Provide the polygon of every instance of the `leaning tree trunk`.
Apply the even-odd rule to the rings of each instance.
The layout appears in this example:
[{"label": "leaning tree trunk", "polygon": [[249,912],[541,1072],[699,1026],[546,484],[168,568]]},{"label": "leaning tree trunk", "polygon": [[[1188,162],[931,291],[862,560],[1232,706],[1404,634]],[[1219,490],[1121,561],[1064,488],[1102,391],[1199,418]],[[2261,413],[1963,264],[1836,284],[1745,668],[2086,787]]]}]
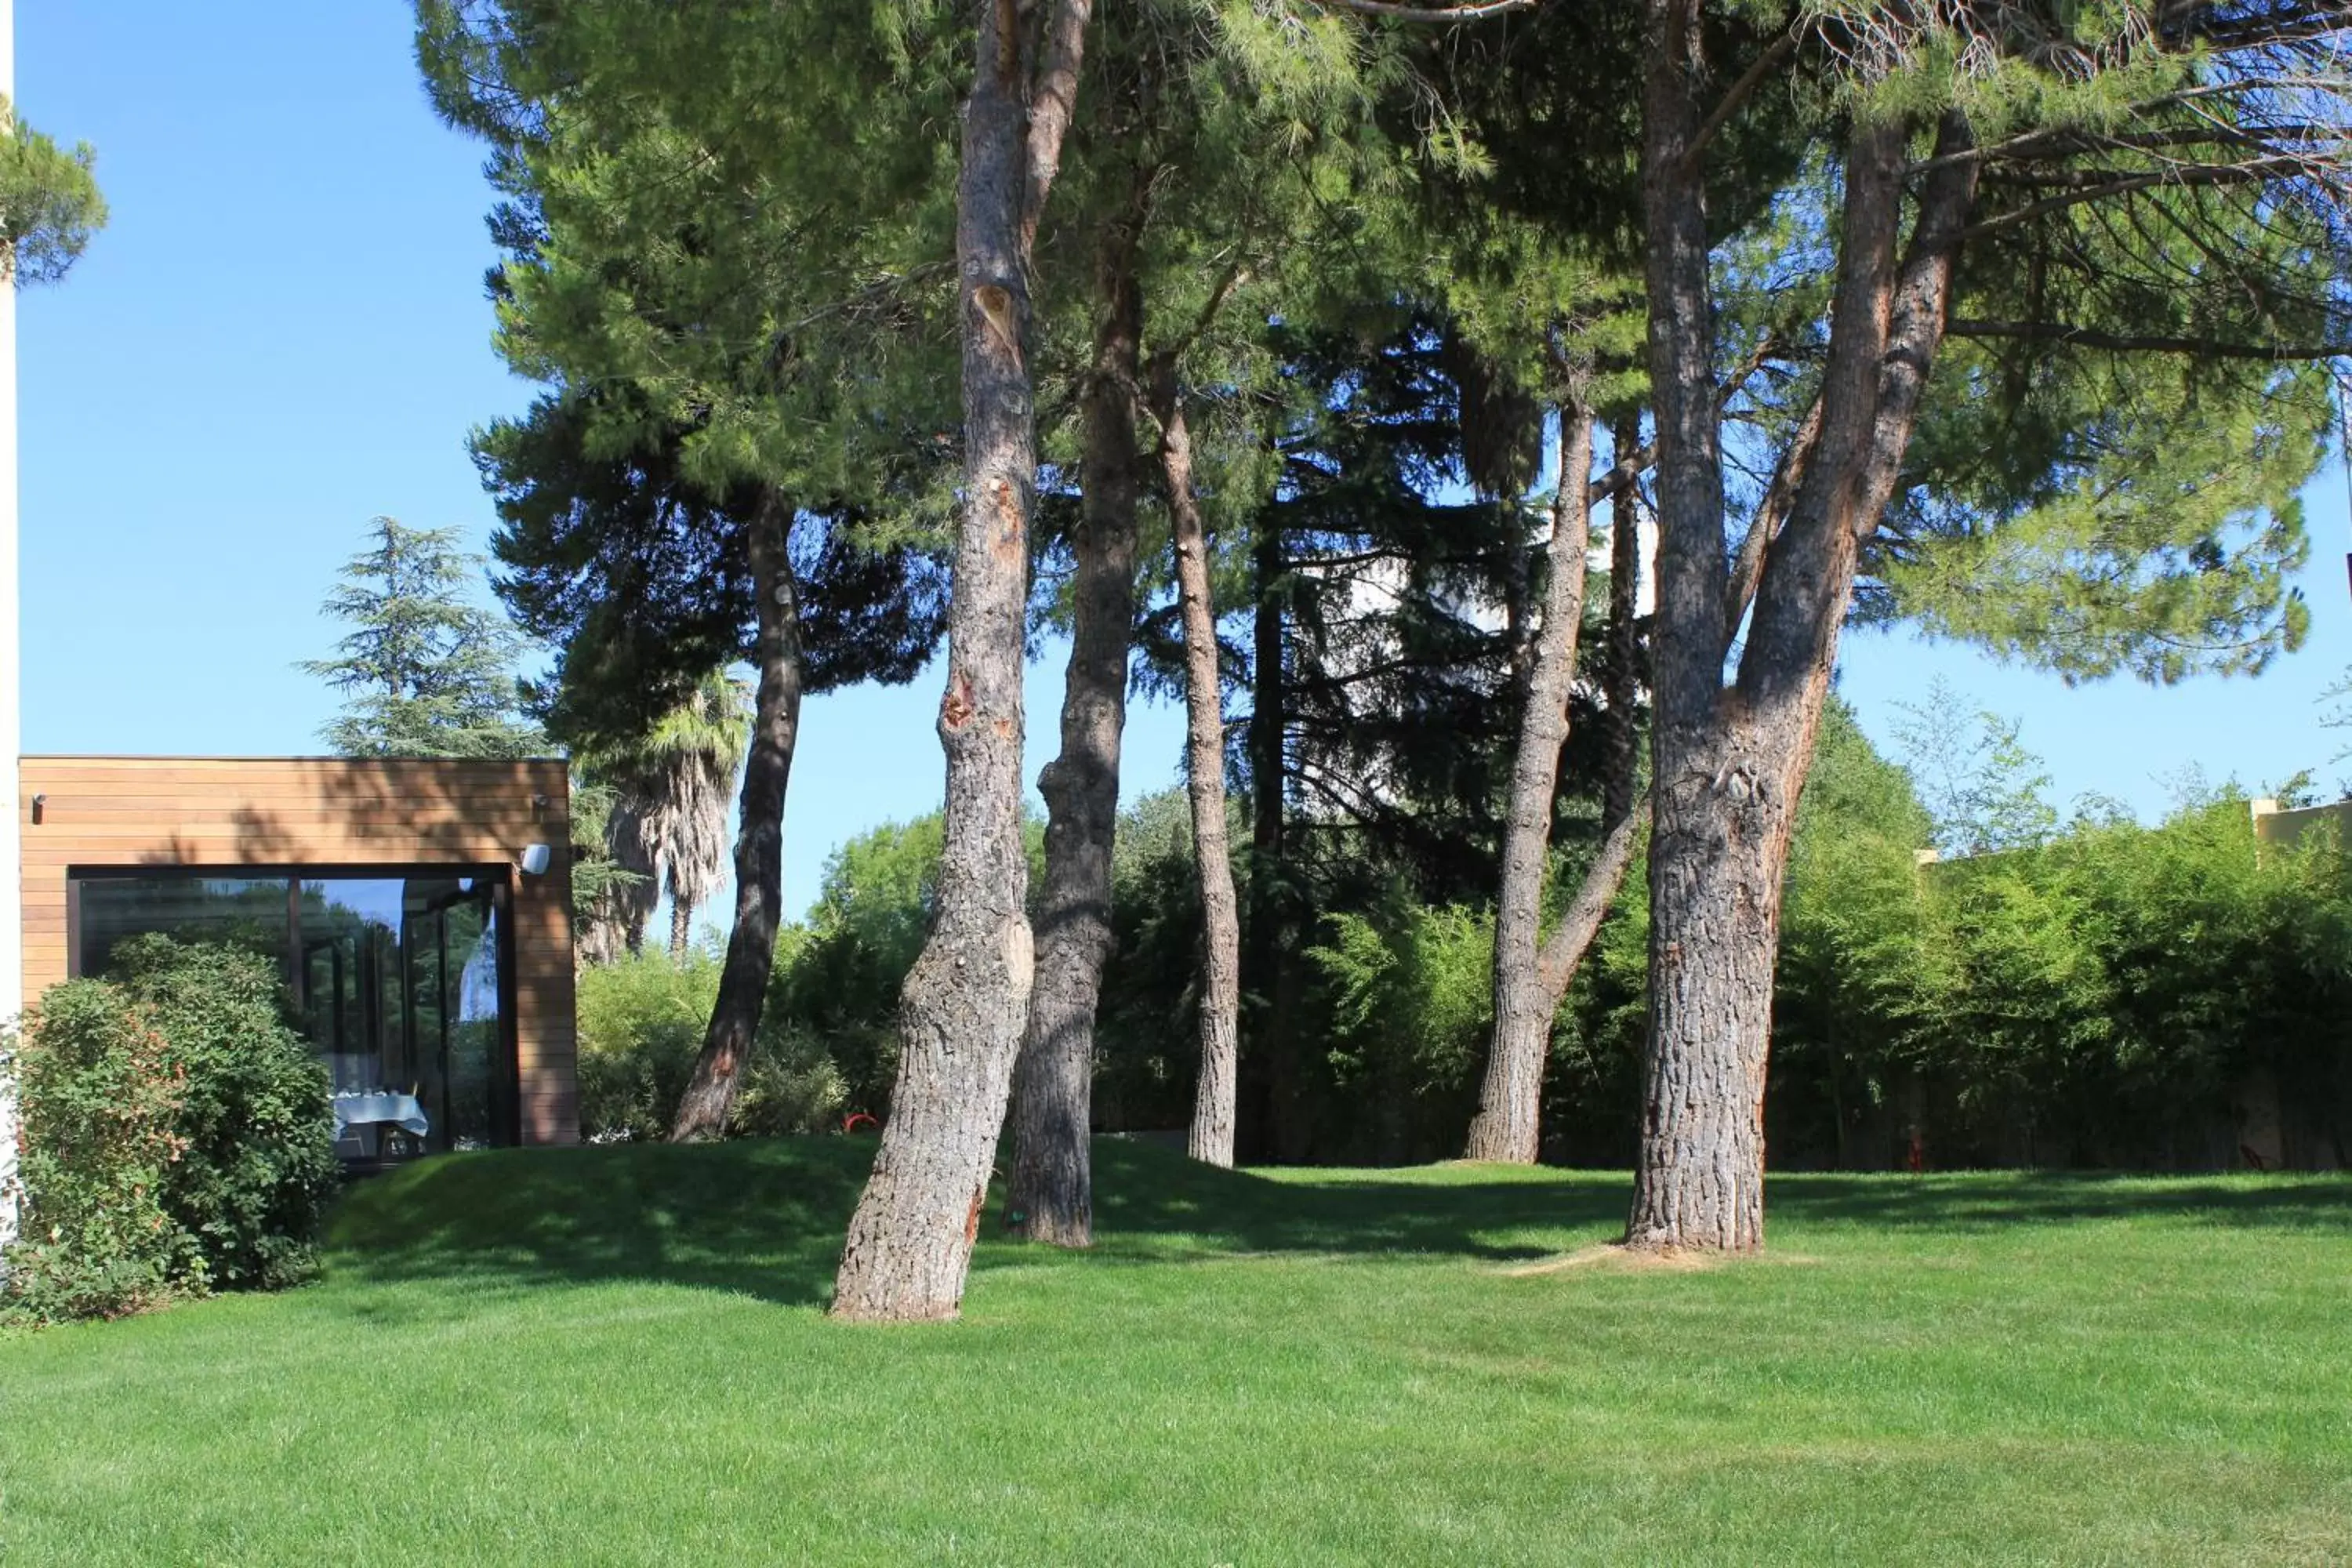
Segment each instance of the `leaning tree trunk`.
[{"label": "leaning tree trunk", "polygon": [[1534,1163],[1538,1152],[1539,1092],[1557,997],[1547,994],[1538,973],[1540,917],[1560,755],[1570,727],[1568,711],[1582,614],[1590,540],[1591,415],[1581,407],[1563,405],[1559,412],[1559,476],[1547,553],[1549,577],[1520,722],[1507,813],[1493,963],[1495,1025],[1479,1110],[1471,1125],[1466,1153],[1471,1160]]},{"label": "leaning tree trunk", "polygon": [[1062,752],[1039,777],[1048,813],[1034,985],[1013,1090],[1013,1161],[1007,1195],[1007,1228],[1037,1241],[1077,1248],[1091,1245],[1089,1138],[1095,1025],[1103,972],[1112,948],[1113,865],[1126,685],[1134,620],[1139,474],[1135,407],[1144,306],[1135,268],[1142,214],[1139,202],[1106,234],[1100,263],[1102,302],[1093,368],[1084,391],[1085,439],[1082,515],[1074,538],[1073,631],[1061,718]]},{"label": "leaning tree trunk", "polygon": [[1178,575],[1185,658],[1187,711],[1187,784],[1203,921],[1203,971],[1198,1020],[1201,1057],[1187,1149],[1192,1158],[1225,1168],[1234,1164],[1239,1062],[1240,938],[1238,910],[1228,838],[1224,781],[1224,738],[1209,544],[1194,487],[1188,424],[1172,360],[1162,356],[1156,364],[1151,392],[1161,433],[1160,454],[1167,488]]},{"label": "leaning tree trunk", "polygon": [[[1941,333],[1952,263],[1973,191],[1973,163],[1956,156],[1924,180],[1911,256],[1899,269],[1894,258],[1903,194],[1905,127],[1886,121],[1858,123],[1848,145],[1839,268],[1814,443],[1788,521],[1769,542],[1734,688],[1721,683],[1729,629],[1717,405],[1707,365],[1711,346],[1705,224],[1688,41],[1678,0],[1654,0],[1645,138],[1653,394],[1658,406],[1662,529],[1655,694],[1650,1033],[1634,1198],[1625,1239],[1633,1247],[1752,1251],[1763,1243],[1763,1107],[1773,981],[1787,848],[1863,542],[1885,509]],[[1954,114],[1943,123],[1938,153],[1965,150],[1966,122]]]},{"label": "leaning tree trunk", "polygon": [[[705,1040],[672,1126],[672,1142],[714,1139],[724,1134],[762,1012],[782,915],[782,823],[803,692],[802,644],[797,595],[787,544],[792,515],[788,503],[772,494],[764,495],[747,535],[755,599],[758,678],[752,732],[740,786],[740,818],[734,855],[737,907]],[[673,919],[674,944],[681,922]]]},{"label": "leaning tree trunk", "polygon": [[[1639,827],[1629,809],[1612,823],[1568,914],[1548,942],[1540,939],[1541,909],[1560,754],[1569,732],[1568,704],[1573,682],[1587,575],[1591,506],[1600,487],[1591,483],[1591,421],[1582,408],[1564,407],[1560,413],[1559,482],[1547,554],[1549,581],[1523,707],[1506,824],[1493,967],[1494,1027],[1478,1112],[1470,1126],[1467,1159],[1533,1164],[1538,1152],[1540,1090],[1552,1020],[1630,866]],[[1632,475],[1611,476],[1621,511]]]},{"label": "leaning tree trunk", "polygon": [[978,7],[977,70],[965,110],[956,208],[965,461],[949,626],[949,677],[937,724],[947,759],[944,840],[932,931],[901,992],[901,1062],[875,1166],[848,1227],[832,1313],[856,1321],[940,1321],[958,1314],[1027,1014],[1033,978],[1032,932],[1025,912],[1027,869],[1021,824],[1024,662],[1030,520],[1035,479],[1033,386],[1023,352],[1031,310],[1027,282],[1031,245],[1073,108],[1088,0],[1057,0],[1045,27],[1045,66],[1032,83],[1024,16],[1013,0],[983,0]]}]

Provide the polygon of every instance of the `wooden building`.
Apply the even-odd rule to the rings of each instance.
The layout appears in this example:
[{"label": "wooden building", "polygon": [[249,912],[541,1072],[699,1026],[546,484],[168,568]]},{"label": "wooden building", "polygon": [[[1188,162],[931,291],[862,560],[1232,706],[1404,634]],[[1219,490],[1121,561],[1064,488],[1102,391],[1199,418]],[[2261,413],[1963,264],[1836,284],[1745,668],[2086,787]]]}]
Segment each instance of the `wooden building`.
[{"label": "wooden building", "polygon": [[37,756],[21,762],[25,994],[29,1003],[68,976],[101,973],[115,945],[149,932],[248,946],[281,960],[297,1012],[333,1077],[339,1143],[348,1159],[370,1162],[446,1148],[578,1141],[568,774],[563,762]]}]

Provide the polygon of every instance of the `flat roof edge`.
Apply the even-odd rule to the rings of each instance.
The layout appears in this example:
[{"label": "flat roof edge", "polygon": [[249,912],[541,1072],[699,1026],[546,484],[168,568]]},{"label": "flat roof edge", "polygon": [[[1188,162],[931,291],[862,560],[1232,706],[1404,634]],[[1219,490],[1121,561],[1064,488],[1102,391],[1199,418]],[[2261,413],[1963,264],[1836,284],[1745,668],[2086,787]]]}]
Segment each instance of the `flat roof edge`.
[{"label": "flat roof edge", "polygon": [[510,759],[404,755],[357,757],[325,754],[133,753],[111,752],[26,752],[19,753],[19,762],[108,762],[306,763],[354,765],[393,763],[460,766],[509,767],[530,765],[568,765],[570,759],[558,755]]}]

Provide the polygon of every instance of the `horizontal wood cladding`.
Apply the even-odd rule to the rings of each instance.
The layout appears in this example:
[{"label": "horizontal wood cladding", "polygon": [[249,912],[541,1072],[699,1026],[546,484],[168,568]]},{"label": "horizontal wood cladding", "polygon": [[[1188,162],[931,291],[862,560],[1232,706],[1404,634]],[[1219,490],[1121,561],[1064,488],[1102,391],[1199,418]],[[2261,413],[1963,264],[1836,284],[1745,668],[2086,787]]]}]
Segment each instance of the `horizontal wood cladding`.
[{"label": "horizontal wood cladding", "polygon": [[[69,956],[67,870],[445,865],[509,867],[522,1134],[527,1143],[578,1141],[568,773],[562,761],[494,762],[392,759],[39,756],[24,758],[20,770],[26,995],[31,999],[67,976]],[[553,863],[543,877],[520,876],[518,858],[533,842],[550,846]]]},{"label": "horizontal wood cladding", "polygon": [[312,777],[341,783],[387,777],[454,785],[533,776],[562,782],[569,765],[561,758],[499,760],[445,758],[247,757],[31,754],[22,759],[28,774],[35,770],[47,777],[116,776],[247,775],[272,779]]}]

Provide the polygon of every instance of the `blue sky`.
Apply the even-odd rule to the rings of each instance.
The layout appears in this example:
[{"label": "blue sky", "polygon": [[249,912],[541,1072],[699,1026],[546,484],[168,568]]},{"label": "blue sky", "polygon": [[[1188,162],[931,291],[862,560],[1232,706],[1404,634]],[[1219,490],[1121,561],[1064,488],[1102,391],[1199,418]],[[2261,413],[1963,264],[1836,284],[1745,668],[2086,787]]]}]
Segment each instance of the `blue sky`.
[{"label": "blue sky", "polygon": [[[331,699],[294,663],[326,652],[338,633],[315,608],[373,514],[486,538],[493,518],[463,447],[467,429],[529,399],[490,352],[480,151],[432,116],[410,60],[408,7],[387,0],[271,7],[194,6],[158,0],[36,4],[18,7],[18,100],[26,119],[61,139],[93,142],[114,219],[68,281],[20,300],[26,748],[33,752],[274,753],[313,752]],[[2311,644],[2257,681],[2206,679],[2161,692],[2116,683],[2077,689],[1896,633],[1848,637],[1842,682],[1876,736],[1939,673],[1981,705],[2020,719],[2064,798],[2097,791],[2153,813],[2183,768],[2261,784],[2327,762],[2342,741],[2318,729],[2321,692],[2352,663],[2344,481],[2333,467],[2308,498],[2315,558],[2304,584],[2315,614]],[[931,724],[938,682],[928,676],[908,689],[843,692],[810,702],[787,816],[787,909],[805,907],[831,847],[864,827],[934,806],[943,771]],[[1129,795],[1172,782],[1182,748],[1181,714],[1148,704],[1129,722]],[[1061,670],[1055,657],[1031,673],[1030,778],[1053,752]]]}]

